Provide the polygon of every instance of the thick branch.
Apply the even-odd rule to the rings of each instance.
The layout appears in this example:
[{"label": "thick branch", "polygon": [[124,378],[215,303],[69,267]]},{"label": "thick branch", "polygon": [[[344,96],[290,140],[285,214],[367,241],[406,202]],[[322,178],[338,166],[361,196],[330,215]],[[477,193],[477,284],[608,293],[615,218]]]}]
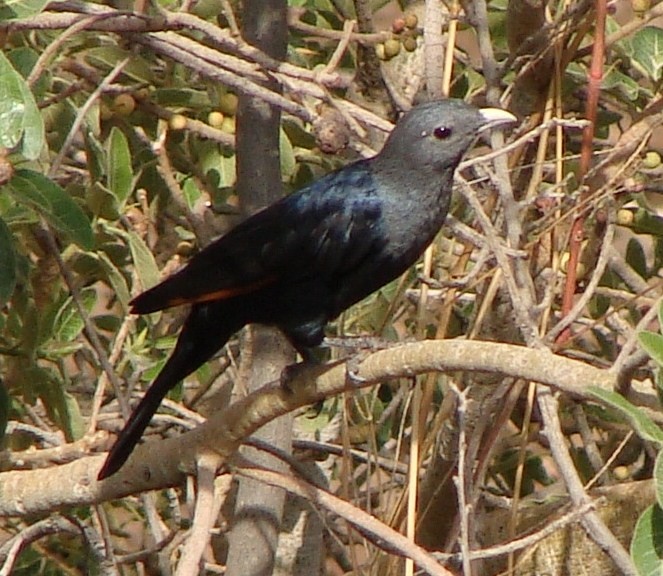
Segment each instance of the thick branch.
[{"label": "thick branch", "polygon": [[[220,411],[198,428],[181,436],[160,441],[158,451],[150,441],[138,447],[121,471],[101,484],[94,479],[105,457],[100,455],[45,470],[7,472],[0,474],[0,516],[17,516],[51,511],[56,508],[90,504],[180,484],[184,479],[184,470],[195,471],[195,457],[206,452],[216,452],[226,459],[231,456],[244,439],[266,423],[283,414],[347,390],[345,363],[306,367],[290,381],[290,390],[285,389],[277,382],[251,394],[224,410]],[[367,387],[388,380],[435,371],[441,372],[460,371],[497,373],[549,385],[560,390],[583,398],[589,384],[612,390],[615,384],[615,376],[603,370],[543,350],[539,351],[513,345],[472,341],[450,340],[418,342],[376,352],[365,359],[356,370],[362,384],[355,384],[353,388]]]}]

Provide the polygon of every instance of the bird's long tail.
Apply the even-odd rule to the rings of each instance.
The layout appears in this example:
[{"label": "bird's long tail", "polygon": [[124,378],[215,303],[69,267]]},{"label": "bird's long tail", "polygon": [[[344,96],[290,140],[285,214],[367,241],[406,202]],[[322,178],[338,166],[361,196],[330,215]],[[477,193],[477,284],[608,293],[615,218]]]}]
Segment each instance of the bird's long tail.
[{"label": "bird's long tail", "polygon": [[159,374],[131,415],[110,452],[98,475],[100,481],[118,471],[126,461],[140,440],[151,419],[165,396],[176,384],[211,358],[241,326],[236,326],[234,322],[230,322],[226,314],[227,306],[211,305],[194,306],[182,330],[174,350]]}]

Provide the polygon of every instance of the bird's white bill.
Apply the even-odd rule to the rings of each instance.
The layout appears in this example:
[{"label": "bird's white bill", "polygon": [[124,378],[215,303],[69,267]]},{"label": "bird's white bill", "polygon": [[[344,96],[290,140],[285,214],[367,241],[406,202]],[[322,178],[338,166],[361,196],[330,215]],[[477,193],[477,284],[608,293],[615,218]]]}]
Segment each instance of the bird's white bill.
[{"label": "bird's white bill", "polygon": [[517,118],[512,114],[504,110],[496,108],[483,108],[478,111],[484,119],[485,123],[480,130],[490,129],[500,125],[513,123],[517,121]]}]

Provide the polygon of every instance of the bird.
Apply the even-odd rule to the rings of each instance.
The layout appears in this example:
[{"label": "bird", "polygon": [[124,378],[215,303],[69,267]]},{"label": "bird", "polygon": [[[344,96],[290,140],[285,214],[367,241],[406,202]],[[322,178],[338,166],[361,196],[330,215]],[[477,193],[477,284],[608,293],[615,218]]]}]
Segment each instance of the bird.
[{"label": "bird", "polygon": [[101,481],[119,470],[131,454],[167,392],[217,353],[234,334],[250,322],[278,327],[305,361],[312,359],[311,351],[323,342],[325,326],[339,314],[410,269],[443,226],[451,201],[454,173],[460,161],[484,130],[515,121],[515,116],[498,108],[477,108],[458,99],[444,99],[416,105],[401,117],[379,153],[371,158],[358,160],[326,175],[252,215],[200,251],[179,271],[131,300],[131,313],[146,314],[182,305],[191,306],[172,353],[122,429],[97,477]]}]

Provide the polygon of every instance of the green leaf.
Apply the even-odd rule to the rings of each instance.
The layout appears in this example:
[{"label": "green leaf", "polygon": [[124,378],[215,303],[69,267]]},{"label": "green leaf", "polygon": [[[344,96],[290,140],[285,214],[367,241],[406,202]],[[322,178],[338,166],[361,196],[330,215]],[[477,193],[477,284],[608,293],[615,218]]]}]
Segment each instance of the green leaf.
[{"label": "green leaf", "polygon": [[86,129],[88,130],[84,130],[84,138],[86,155],[87,167],[90,174],[91,181],[94,183],[101,181],[103,176],[105,173],[105,163],[106,154],[103,147],[92,130]]},{"label": "green leaf", "polygon": [[15,19],[24,19],[35,15],[41,12],[49,1],[47,0],[6,0],[0,3],[0,21]]},{"label": "green leaf", "polygon": [[209,176],[209,172],[215,172],[217,176],[215,183],[218,188],[226,188],[234,185],[236,180],[236,164],[234,152],[228,155],[219,151],[219,147],[216,143],[204,141],[200,143],[199,152],[199,163],[203,173]]},{"label": "green leaf", "polygon": [[77,402],[73,396],[66,392],[64,384],[57,374],[52,369],[46,369],[33,365],[25,370],[26,375],[31,381],[36,383],[38,393],[50,417],[65,434],[67,440],[72,441],[82,436],[85,432],[85,424]]},{"label": "green leaf", "polygon": [[43,121],[33,96],[24,79],[13,67],[10,61],[0,51],[0,116],[0,146],[10,149],[16,148],[20,144],[19,151],[29,160],[37,159],[43,147],[45,135]]},{"label": "green leaf", "polygon": [[636,101],[642,90],[642,88],[634,79],[614,68],[613,68],[603,77],[601,84],[601,89],[607,91],[617,91],[619,92],[630,101]]},{"label": "green leaf", "polygon": [[97,181],[89,187],[86,193],[86,204],[90,211],[96,216],[112,221],[119,219],[121,216],[116,196],[103,185]]},{"label": "green leaf", "polygon": [[0,446],[2,445],[2,441],[4,438],[6,431],[7,424],[9,419],[9,414],[11,402],[11,399],[4,383],[0,378]]},{"label": "green leaf", "polygon": [[134,265],[143,289],[147,289],[157,284],[160,279],[160,273],[153,254],[141,238],[135,232],[131,232],[127,235]]},{"label": "green leaf", "polygon": [[191,210],[193,210],[196,202],[199,200],[202,194],[200,188],[198,187],[194,178],[188,178],[181,184],[181,188],[188,207]]},{"label": "green leaf", "polygon": [[663,30],[657,27],[651,26],[643,27],[633,35],[628,43],[627,51],[631,59],[631,63],[634,67],[647,76],[654,82],[658,82],[662,78],[663,62]]},{"label": "green leaf", "polygon": [[663,335],[651,332],[643,331],[638,334],[638,339],[642,348],[644,349],[659,366],[663,366]]},{"label": "green leaf", "polygon": [[645,252],[641,243],[635,238],[631,238],[628,242],[626,252],[626,262],[643,278],[647,279],[647,266]]},{"label": "green leaf", "polygon": [[119,270],[105,253],[101,252],[98,255],[103,268],[110,285],[113,289],[118,299],[125,310],[127,310],[130,297],[129,290],[125,278]]},{"label": "green leaf", "polygon": [[614,392],[602,389],[595,386],[590,386],[588,390],[590,394],[603,403],[615,409],[631,422],[636,431],[641,438],[663,445],[663,432],[654,421],[649,418],[643,411],[629,402],[620,395]]},{"label": "green leaf", "polygon": [[42,174],[28,170],[18,170],[10,182],[10,189],[14,192],[17,202],[29,202],[57,231],[62,233],[85,250],[91,250],[94,240],[90,221],[79,205],[73,200],[67,192],[54,182]]},{"label": "green leaf", "polygon": [[[56,315],[54,322],[53,337],[60,342],[71,342],[80,334],[84,327],[84,322],[73,299],[69,296]],[[80,295],[83,307],[89,315],[97,299],[96,291],[92,288],[88,288],[81,291]]]},{"label": "green leaf", "polygon": [[653,477],[655,481],[656,495],[657,500],[659,507],[663,507],[663,452],[659,452],[656,459]]},{"label": "green leaf", "polygon": [[92,48],[85,52],[86,59],[93,65],[109,71],[114,68],[117,64],[128,58],[130,59],[122,69],[123,74],[141,83],[153,84],[154,77],[152,69],[147,61],[129,50],[124,49],[117,46],[111,46],[106,45]]},{"label": "green leaf", "polygon": [[113,127],[111,131],[109,139],[108,162],[107,170],[108,178],[108,186],[110,190],[116,197],[120,206],[124,205],[133,188],[133,175],[131,155],[128,143],[126,138],[122,131],[117,127]]},{"label": "green leaf", "polygon": [[63,421],[66,427],[65,429],[68,439],[77,440],[81,438],[85,435],[86,431],[85,419],[83,418],[77,399],[72,395],[65,391],[63,394]]},{"label": "green leaf", "polygon": [[181,108],[183,107],[198,110],[202,108],[208,108],[212,106],[212,103],[207,92],[188,88],[161,88],[153,91],[150,95],[150,99],[157,104],[168,107]]},{"label": "green leaf", "polygon": [[646,509],[637,521],[633,534],[630,549],[631,557],[640,576],[660,576],[663,570],[663,511],[657,503]]},{"label": "green leaf", "polygon": [[12,235],[6,223],[0,217],[0,308],[2,308],[12,296],[16,283],[16,257]]},{"label": "green leaf", "polygon": [[280,163],[282,178],[283,181],[289,181],[293,176],[297,168],[294,150],[292,144],[284,130],[282,128],[279,133],[280,143]]}]

